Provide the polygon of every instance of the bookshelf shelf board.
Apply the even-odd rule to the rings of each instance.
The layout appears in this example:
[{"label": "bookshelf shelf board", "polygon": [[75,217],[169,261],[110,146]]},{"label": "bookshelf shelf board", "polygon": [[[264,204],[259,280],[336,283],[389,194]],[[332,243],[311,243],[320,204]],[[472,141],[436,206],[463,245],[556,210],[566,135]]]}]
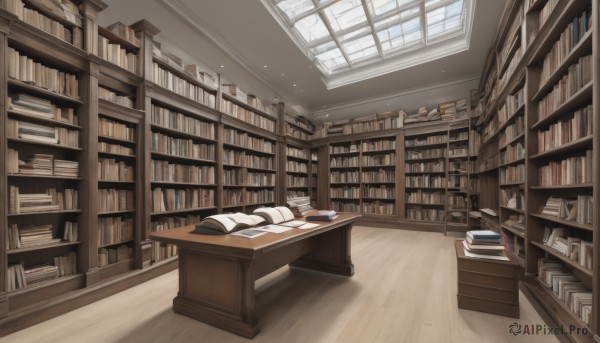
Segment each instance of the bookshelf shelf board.
[{"label": "bookshelf shelf board", "polygon": [[77,148],[65,146],[59,144],[40,142],[26,139],[16,138],[7,138],[8,142],[12,142],[17,143],[34,145],[43,146],[61,149],[66,150],[77,151],[81,151],[84,149],[80,148]]},{"label": "bookshelf shelf board", "polygon": [[374,169],[389,168],[393,168],[397,166],[395,165],[366,165],[361,167],[363,168],[361,169]]},{"label": "bookshelf shelf board", "polygon": [[155,124],[151,124],[151,129],[154,131],[158,131],[172,135],[175,135],[181,137],[189,138],[196,141],[201,141],[205,142],[216,143],[216,140],[212,138],[208,138],[188,133],[180,131],[170,128]]},{"label": "bookshelf shelf board", "polygon": [[452,155],[454,156],[450,156],[447,158],[451,160],[462,159],[466,159],[470,157],[467,155]]},{"label": "bookshelf shelf board", "polygon": [[558,251],[542,243],[535,241],[530,241],[531,244],[543,250],[549,254],[560,260],[572,268],[580,271],[588,277],[591,278],[593,277],[593,273],[590,269],[586,268],[577,262],[563,255]]},{"label": "bookshelf shelf board", "polygon": [[183,213],[196,212],[203,211],[214,210],[218,207],[214,206],[209,206],[211,207],[204,207],[188,209],[183,209],[167,211],[159,212],[153,212],[152,211],[151,216],[159,216],[175,214]]},{"label": "bookshelf shelf board", "polygon": [[98,28],[98,34],[108,39],[111,43],[115,43],[119,44],[123,48],[129,51],[135,51],[139,50],[140,46],[129,41],[117,35],[105,28],[99,25]]},{"label": "bookshelf shelf board", "polygon": [[521,209],[512,208],[505,206],[501,205],[500,208],[503,209],[518,213],[523,214],[525,214],[525,211]]},{"label": "bookshelf shelf board", "polygon": [[365,155],[377,154],[394,152],[397,150],[393,148],[391,149],[386,149],[374,150],[362,151],[362,154]]},{"label": "bookshelf shelf board", "polygon": [[524,113],[525,108],[525,104],[523,104],[519,106],[519,107],[516,111],[512,113],[502,125],[500,125],[498,131],[500,132],[504,130],[508,126],[513,123],[516,118]]},{"label": "bookshelf shelf board", "polygon": [[462,139],[450,140],[449,141],[450,144],[455,143],[461,143],[468,142],[469,140],[469,138],[464,138],[466,139]]},{"label": "bookshelf shelf board", "polygon": [[[245,185],[246,188],[275,188],[275,185]],[[297,188],[308,188],[308,186],[304,186],[302,187],[294,187]],[[295,188],[293,187],[287,187],[290,188]]]},{"label": "bookshelf shelf board", "polygon": [[525,181],[515,181],[517,182],[512,182],[500,183],[499,186],[502,187],[519,186],[524,185],[525,183]]},{"label": "bookshelf shelf board", "polygon": [[525,138],[525,134],[523,133],[515,137],[509,141],[499,149],[500,151],[504,150],[510,145],[524,138]]},{"label": "bookshelf shelf board", "polygon": [[82,126],[74,125],[70,124],[56,120],[42,117],[25,113],[19,111],[8,109],[7,112],[11,117],[13,117],[39,123],[50,124],[56,126],[65,127],[74,130],[81,130]]},{"label": "bookshelf shelf board", "polygon": [[330,153],[330,156],[343,156],[354,155],[358,155],[359,153],[358,149],[357,151],[346,152]]},{"label": "bookshelf shelf board", "polygon": [[244,205],[246,206],[246,207],[257,206],[265,205],[274,204],[274,201],[269,201],[271,202],[266,202],[252,203]]},{"label": "bookshelf shelf board", "polygon": [[403,222],[410,223],[426,223],[442,225],[446,224],[446,222],[445,221],[441,221],[435,220],[435,221],[423,219],[413,219],[407,218],[403,220]]},{"label": "bookshelf shelf board", "polygon": [[341,200],[357,201],[361,199],[362,198],[354,197],[335,197],[331,196],[330,199]]},{"label": "bookshelf shelf board", "polygon": [[527,14],[531,13],[536,10],[541,8],[546,2],[547,4],[547,0],[537,0],[533,2],[527,10],[526,13]]},{"label": "bookshelf shelf board", "polygon": [[111,243],[106,244],[102,245],[101,246],[99,243],[98,248],[104,248],[113,246],[118,245],[126,244],[127,243],[134,242],[134,240],[132,238],[131,240],[127,240]]},{"label": "bookshelf shelf board", "polygon": [[362,199],[365,200],[383,201],[394,201],[397,199],[393,198],[375,197],[364,197],[363,195]]},{"label": "bookshelf shelf board", "polygon": [[[152,57],[153,62],[157,63],[161,68],[166,70],[186,81],[194,85],[202,88],[207,91],[216,95],[216,89],[212,86],[200,81],[189,75],[183,70],[177,68],[171,65],[167,62],[156,56]],[[164,88],[157,84],[160,87],[170,92],[168,89]]]},{"label": "bookshelf shelf board", "polygon": [[15,294],[21,294],[37,292],[49,287],[55,287],[60,284],[65,283],[79,279],[83,282],[84,274],[71,274],[73,275],[64,276],[56,278],[46,281],[44,281],[27,286],[24,288],[19,289],[6,293],[10,295]]},{"label": "bookshelf shelf board", "polygon": [[288,186],[285,188],[290,189],[307,189],[310,187],[308,186]]},{"label": "bookshelf shelf board", "polygon": [[98,155],[101,156],[106,157],[121,158],[132,159],[136,159],[136,157],[135,155],[131,155],[115,153],[98,151]]},{"label": "bookshelf shelf board", "polygon": [[264,155],[273,156],[276,154],[273,152],[267,152],[242,146],[229,143],[225,142],[223,142],[223,146],[227,148],[230,148],[242,150],[249,151],[253,153],[261,154]]},{"label": "bookshelf shelf board", "polygon": [[454,227],[468,227],[468,224],[464,223],[460,223],[446,222],[446,225]]},{"label": "bookshelf shelf board", "polygon": [[77,177],[58,176],[52,175],[39,175],[19,174],[7,174],[7,177],[15,178],[36,179],[42,179],[61,180],[65,180],[80,181],[84,179]]},{"label": "bookshelf shelf board", "polygon": [[301,157],[290,155],[286,155],[286,156],[288,159],[297,160],[304,162],[311,161],[307,158]]},{"label": "bookshelf shelf board", "polygon": [[429,172],[405,172],[406,175],[414,175],[431,174],[444,174],[447,172],[441,171],[433,171]]},{"label": "bookshelf shelf board", "polygon": [[129,181],[111,180],[98,180],[99,183],[117,184],[134,185],[136,184],[136,181]]},{"label": "bookshelf shelf board", "polygon": [[63,210],[61,211],[49,211],[31,212],[29,213],[7,214],[7,216],[12,217],[22,216],[37,215],[51,215],[72,214],[78,214],[83,212],[80,210]]},{"label": "bookshelf shelf board", "polygon": [[586,104],[591,102],[592,93],[593,87],[593,81],[591,81],[567,100],[566,102],[561,105],[547,116],[539,120],[531,126],[531,129],[536,129],[543,126],[553,122],[556,122],[558,118],[564,115],[574,111]]},{"label": "bookshelf shelf board", "polygon": [[468,193],[468,189],[464,188],[456,187],[448,187],[447,189],[449,193]]},{"label": "bookshelf shelf board", "polygon": [[244,166],[242,166],[230,164],[225,164],[224,162],[223,166],[229,168],[247,168]]},{"label": "bookshelf shelf board", "polygon": [[[362,182],[363,185],[373,185],[390,184],[394,184],[397,182],[393,181],[373,181],[369,182]],[[415,188],[422,188],[420,187],[412,187]],[[359,184],[357,183],[352,183],[355,184]],[[339,183],[342,184],[344,183]]]},{"label": "bookshelf shelf board", "polygon": [[592,30],[589,30],[580,41],[569,53],[561,64],[557,67],[549,78],[539,89],[532,99],[532,101],[540,101],[548,92],[552,90],[554,85],[568,72],[569,67],[581,57],[588,53],[592,53]]},{"label": "bookshelf shelf board", "polygon": [[246,167],[246,169],[251,170],[260,171],[265,172],[274,173],[277,171],[273,169],[264,168],[254,167]]},{"label": "bookshelf shelf board", "polygon": [[76,98],[64,95],[47,90],[36,85],[13,79],[8,79],[8,83],[9,87],[13,87],[40,95],[44,97],[48,97],[58,101],[67,102],[73,104],[83,105],[84,103],[80,98]]},{"label": "bookshelf shelf board", "polygon": [[243,204],[239,204],[237,205],[223,205],[223,209],[228,208],[240,208],[244,206]]},{"label": "bookshelf shelf board", "polygon": [[162,181],[151,181],[152,186],[153,185],[162,185],[183,186],[191,186],[210,187],[214,187],[217,185],[215,184],[202,183],[188,182],[182,182]]},{"label": "bookshelf shelf board", "polygon": [[435,157],[419,158],[410,159],[408,158],[404,160],[407,162],[420,161],[437,160],[444,160],[447,158],[444,156],[442,157]]},{"label": "bookshelf shelf board", "polygon": [[[443,187],[430,187],[412,186],[408,186],[408,185],[404,187],[408,189],[417,189],[434,190],[444,190],[447,188]],[[388,182],[391,183],[395,183],[393,182]]]},{"label": "bookshelf shelf board", "polygon": [[499,71],[498,75],[503,75],[509,66],[514,55],[517,50],[521,45],[521,29],[518,29],[515,33],[513,37],[506,37],[505,44],[510,41],[507,39],[511,39],[512,41],[510,49],[508,50],[508,54],[504,57],[504,61],[500,65]]},{"label": "bookshelf shelf board", "polygon": [[330,170],[339,170],[356,169],[360,169],[360,166],[356,165],[358,166],[352,166],[336,167],[330,167]]},{"label": "bookshelf shelf board", "polygon": [[493,167],[492,167],[485,169],[484,169],[478,172],[480,174],[485,174],[493,172],[497,172],[497,171],[499,167],[497,166]]},{"label": "bookshelf shelf board", "polygon": [[564,189],[570,189],[589,188],[593,188],[593,183],[585,183],[581,184],[561,185],[540,186],[531,186],[530,189],[539,190],[543,190]]},{"label": "bookshelf shelf board", "polygon": [[[361,183],[357,182],[330,182],[330,185],[358,185]],[[385,183],[395,183],[393,182],[382,182]]]},{"label": "bookshelf shelf board", "polygon": [[[137,72],[133,72],[118,65],[102,58],[97,56],[96,60],[100,62],[100,67],[101,73],[122,75],[123,79],[124,77],[127,83],[133,86],[137,86],[142,80],[142,78]],[[102,86],[102,81],[100,80],[99,85]]]},{"label": "bookshelf shelf board", "polygon": [[458,172],[452,171],[448,171],[448,175],[449,177],[452,176],[467,176],[468,174],[469,173],[463,172]]},{"label": "bookshelf shelf board", "polygon": [[314,135],[314,131],[308,128],[290,121],[289,120],[285,120],[285,122],[288,126],[289,125],[310,135]]},{"label": "bookshelf shelf board", "polygon": [[525,276],[525,284],[527,287],[542,306],[549,312],[554,314],[553,317],[557,322],[557,324],[566,327],[570,326],[580,328],[585,328],[588,333],[586,336],[580,335],[576,336],[580,342],[596,342],[592,329],[580,319],[555,295],[553,291],[543,284],[534,276]]},{"label": "bookshelf shelf board", "polygon": [[310,175],[306,172],[294,171],[286,171],[287,174],[303,175]]},{"label": "bookshelf shelf board", "polygon": [[111,137],[110,136],[98,135],[98,139],[104,141],[112,142],[120,144],[134,145],[137,143],[134,141],[128,140]]},{"label": "bookshelf shelf board", "polygon": [[406,205],[409,206],[425,206],[440,207],[444,207],[445,205],[446,204],[434,203],[423,203],[407,202]]},{"label": "bookshelf shelf board", "polygon": [[449,212],[462,212],[466,213],[470,211],[468,209],[463,207],[459,208],[454,208],[449,206],[451,205],[448,205],[448,208],[447,208]]},{"label": "bookshelf shelf board", "polygon": [[246,186],[242,185],[228,185],[224,184],[223,187],[226,188],[242,188]]},{"label": "bookshelf shelf board", "polygon": [[171,155],[162,153],[155,152],[151,152],[153,158],[155,157],[163,159],[186,161],[197,163],[210,164],[214,164],[217,163],[213,160],[209,160],[192,158],[175,155]]},{"label": "bookshelf shelf board", "polygon": [[513,161],[503,163],[499,165],[499,168],[506,167],[508,166],[521,164],[525,163],[525,158],[521,158]]},{"label": "bookshelf shelf board", "polygon": [[591,146],[593,142],[593,136],[591,135],[579,139],[575,141],[559,146],[537,154],[530,157],[530,159],[534,160],[557,155],[565,153],[569,151]]},{"label": "bookshelf shelf board", "polygon": [[448,142],[446,141],[442,142],[425,144],[409,145],[404,146],[406,150],[421,149],[425,149],[435,147],[440,147],[447,146]]},{"label": "bookshelf shelf board", "polygon": [[98,216],[110,216],[124,214],[134,213],[135,211],[135,209],[129,209],[125,210],[121,210],[104,212],[98,212]]},{"label": "bookshelf shelf board", "polygon": [[222,93],[223,98],[234,103],[239,106],[244,108],[261,116],[272,120],[277,120],[277,116],[269,114],[265,112],[253,107],[242,101],[236,97],[229,94],[225,92]]},{"label": "bookshelf shelf board", "polygon": [[530,213],[529,215],[533,217],[541,219],[547,221],[575,228],[588,231],[594,231],[593,225],[589,224],[582,224],[575,221],[567,220],[552,216],[534,213]]},{"label": "bookshelf shelf board", "polygon": [[523,239],[525,239],[525,233],[520,231],[519,230],[505,224],[502,224],[501,227],[502,228],[506,230]]},{"label": "bookshelf shelf board", "polygon": [[33,251],[43,250],[55,248],[59,248],[69,246],[77,245],[81,244],[81,241],[77,241],[71,242],[62,241],[58,243],[45,244],[28,247],[24,247],[16,249],[7,249],[7,254],[16,254]]}]

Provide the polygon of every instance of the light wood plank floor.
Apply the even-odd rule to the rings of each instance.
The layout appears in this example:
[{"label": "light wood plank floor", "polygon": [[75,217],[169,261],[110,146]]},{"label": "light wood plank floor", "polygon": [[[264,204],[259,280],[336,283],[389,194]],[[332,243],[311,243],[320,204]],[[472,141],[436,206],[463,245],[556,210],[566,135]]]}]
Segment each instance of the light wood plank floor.
[{"label": "light wood plank floor", "polygon": [[[453,243],[454,237],[445,237],[439,233],[433,233],[359,227],[353,229],[352,255],[356,273],[352,278],[342,277],[284,267],[257,282],[257,313],[262,330],[252,342],[458,342],[558,342],[554,336],[512,336],[507,329],[516,319],[457,309],[456,261]],[[245,339],[172,312],[171,306],[178,287],[177,270],[143,284],[87,306],[3,338],[0,342],[128,342],[251,342]],[[518,322],[524,324],[545,324],[526,298],[521,294],[521,318]]]}]

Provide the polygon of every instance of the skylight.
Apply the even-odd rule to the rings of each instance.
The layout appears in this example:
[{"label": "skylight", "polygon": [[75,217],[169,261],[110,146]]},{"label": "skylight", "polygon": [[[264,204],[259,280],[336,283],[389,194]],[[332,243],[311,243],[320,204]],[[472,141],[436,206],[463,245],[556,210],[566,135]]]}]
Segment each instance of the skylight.
[{"label": "skylight", "polygon": [[[326,79],[331,79],[343,74],[348,74],[355,70],[382,62],[395,61],[396,68],[390,68],[390,63],[380,63],[386,64],[384,73],[403,68],[402,63],[397,63],[402,55],[449,41],[456,38],[462,38],[468,48],[468,36],[470,24],[472,0],[261,0],[301,49],[319,68]],[[445,49],[449,54],[455,52]]]}]

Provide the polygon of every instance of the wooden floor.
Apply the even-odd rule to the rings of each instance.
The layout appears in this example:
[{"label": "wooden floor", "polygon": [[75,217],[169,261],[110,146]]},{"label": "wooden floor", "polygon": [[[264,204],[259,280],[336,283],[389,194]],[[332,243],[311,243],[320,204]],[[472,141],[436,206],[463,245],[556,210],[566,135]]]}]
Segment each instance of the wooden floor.
[{"label": "wooden floor", "polygon": [[[453,241],[457,237],[445,237],[439,233],[356,227],[353,231],[352,254],[356,272],[352,279],[285,267],[257,282],[257,312],[262,331],[252,342],[461,342],[558,342],[554,336],[512,336],[507,328],[516,319],[457,309],[456,262]],[[172,312],[171,305],[178,288],[177,270],[103,300],[3,338],[0,342],[129,342],[250,342],[245,339]],[[517,322],[523,324],[545,324],[528,300],[521,294],[521,317]]]}]

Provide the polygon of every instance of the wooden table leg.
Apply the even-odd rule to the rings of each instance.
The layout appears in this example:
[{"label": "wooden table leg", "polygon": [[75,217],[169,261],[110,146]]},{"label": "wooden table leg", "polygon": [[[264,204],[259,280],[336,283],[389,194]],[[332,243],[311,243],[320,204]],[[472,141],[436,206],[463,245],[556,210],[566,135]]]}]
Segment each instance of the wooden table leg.
[{"label": "wooden table leg", "polygon": [[177,312],[244,337],[253,338],[260,330],[257,319],[254,313],[255,301],[254,276],[254,266],[252,262],[234,259],[219,258],[189,250],[179,250],[179,270],[180,286],[178,295],[173,302],[173,310]]},{"label": "wooden table leg", "polygon": [[314,236],[314,249],[309,253],[291,263],[290,266],[310,269],[347,276],[352,276],[354,273],[354,266],[351,259],[351,235],[352,225],[349,225],[339,228]]}]

